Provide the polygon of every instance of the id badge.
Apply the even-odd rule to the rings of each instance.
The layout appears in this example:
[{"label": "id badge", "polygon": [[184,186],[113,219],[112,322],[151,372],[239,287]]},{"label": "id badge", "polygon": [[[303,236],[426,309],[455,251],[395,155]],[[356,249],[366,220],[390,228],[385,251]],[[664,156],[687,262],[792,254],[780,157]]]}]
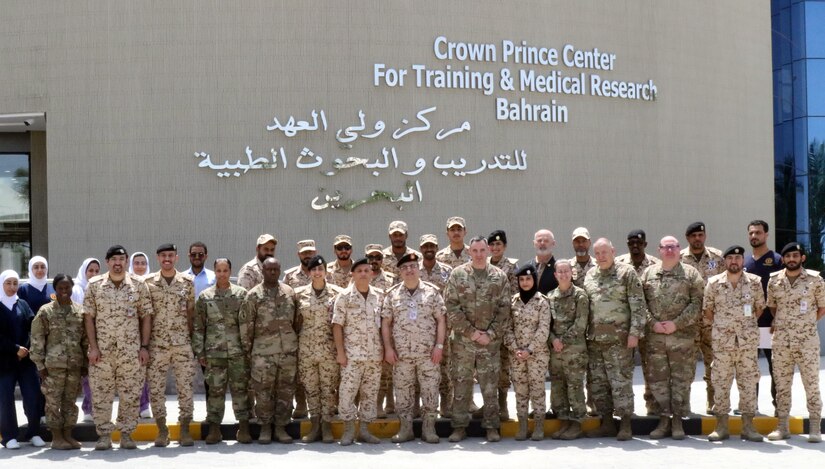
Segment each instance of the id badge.
[{"label": "id badge", "polygon": [[801,300],[800,303],[800,313],[802,314],[807,313],[808,309],[808,304],[807,300]]},{"label": "id badge", "polygon": [[417,306],[415,302],[411,301],[408,306],[409,306],[408,313],[408,319],[413,321],[417,319]]},{"label": "id badge", "polygon": [[751,317],[752,315],[752,305],[750,304],[745,304],[743,307],[744,316],[747,317]]}]

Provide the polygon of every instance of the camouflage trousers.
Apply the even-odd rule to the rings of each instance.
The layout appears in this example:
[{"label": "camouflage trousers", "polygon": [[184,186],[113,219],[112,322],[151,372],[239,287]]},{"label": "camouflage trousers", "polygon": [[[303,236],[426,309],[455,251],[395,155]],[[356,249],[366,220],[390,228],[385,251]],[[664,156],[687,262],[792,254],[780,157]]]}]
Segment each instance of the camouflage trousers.
[{"label": "camouflage trousers", "polygon": [[147,372],[147,380],[149,384],[152,412],[155,418],[166,418],[167,414],[165,393],[168,372],[171,367],[174,374],[178,396],[179,422],[190,422],[193,417],[193,390],[195,373],[193,353],[190,345],[162,346],[153,345],[150,350],[150,359]]},{"label": "camouflage trousers", "polygon": [[633,367],[633,349],[627,348],[626,343],[587,341],[588,355],[588,369],[590,370],[592,399],[597,411],[606,417],[614,414],[620,416],[631,416],[634,409],[634,398],[632,385]]},{"label": "camouflage trousers", "polygon": [[[131,434],[136,430],[139,414],[139,401],[146,377],[145,368],[140,364],[138,350],[140,344],[136,343],[129,352],[120,352],[116,350],[101,350],[101,358],[99,362],[89,367],[89,382],[92,393],[93,409],[93,415],[98,435],[109,435],[116,429],[126,434]],[[112,405],[116,392],[119,398],[117,424],[111,423],[112,411]]]},{"label": "camouflage trousers", "polygon": [[[382,361],[350,361],[341,368],[341,377],[339,391],[339,417],[345,421],[351,421],[357,418],[364,422],[370,422],[376,419],[377,413],[377,398],[381,375]],[[359,403],[356,407],[355,400],[360,391]]]},{"label": "camouflage trousers", "polygon": [[[449,337],[450,332],[448,330],[447,335],[448,339],[445,341],[440,368],[440,375],[439,392],[441,396],[445,396],[450,402],[446,403],[446,408],[452,408],[453,392],[453,387],[451,377],[450,365],[451,361],[451,347]],[[442,401],[441,405],[443,409],[445,405]]]},{"label": "camouflage trousers", "polygon": [[[654,397],[646,378],[645,377],[644,394],[643,395],[647,411],[649,415],[658,415],[661,411]],[[639,339],[638,350],[643,376],[647,377],[650,372],[647,355],[647,350],[648,338],[647,337]]]},{"label": "camouflage trousers", "polygon": [[473,376],[475,371],[483,396],[484,412],[482,423],[482,428],[500,428],[500,422],[497,389],[500,377],[500,344],[496,342],[484,347],[478,345],[460,336],[456,336],[451,342],[451,372],[453,383],[454,392],[452,428],[464,428],[468,426],[470,419],[469,406],[473,399]]},{"label": "camouflage trousers", "polygon": [[647,336],[647,351],[648,374],[644,377],[656,401],[661,416],[687,416],[690,412],[690,389],[695,375],[696,365],[696,345],[694,337],[682,337],[671,334],[661,334],[650,332]]},{"label": "camouflage trousers", "polygon": [[571,420],[581,422],[587,417],[584,392],[584,381],[588,364],[588,357],[586,344],[577,344],[565,345],[562,352],[551,351],[550,358],[551,388],[551,407],[557,418],[564,420]]},{"label": "camouflage trousers", "polygon": [[758,350],[754,348],[739,348],[726,350],[714,350],[714,359],[712,373],[712,379],[715,392],[713,410],[715,415],[727,415],[731,412],[730,391],[734,377],[735,376],[739,393],[739,408],[744,415],[755,415],[757,408],[757,398],[756,389],[760,376],[760,372],[758,368]]},{"label": "camouflage trousers", "polygon": [[[382,361],[381,370],[381,374],[379,388],[379,395],[386,396],[393,388],[393,366],[386,362]],[[380,404],[383,405],[383,402]]]},{"label": "camouflage trousers", "polygon": [[78,411],[76,400],[80,390],[81,372],[80,368],[49,368],[47,377],[41,381],[41,389],[45,399],[45,414],[48,424],[52,428],[61,428],[69,426],[73,426],[77,423]]},{"label": "camouflage trousers", "polygon": [[710,397],[714,395],[714,389],[712,381],[713,350],[712,347],[712,325],[708,325],[702,322],[697,335],[696,345],[701,352],[705,369],[703,378],[706,384],[707,391]]},{"label": "camouflage trousers", "polygon": [[401,419],[412,419],[415,399],[416,383],[419,387],[422,404],[421,409],[422,415],[436,413],[438,404],[440,376],[440,365],[432,362],[430,356],[411,358],[400,358],[393,367],[393,378],[396,403],[396,412]]},{"label": "camouflage trousers", "polygon": [[273,423],[277,426],[287,425],[291,420],[293,397],[295,392],[297,369],[297,353],[278,353],[270,355],[252,355],[250,362],[250,386],[255,394],[255,413],[261,425],[268,425]]},{"label": "camouflage trousers", "polygon": [[336,390],[339,385],[340,367],[334,358],[320,355],[312,355],[308,353],[300,355],[298,363],[298,372],[299,380],[306,390],[306,398],[308,411],[311,417],[321,416],[324,421],[332,421],[336,407]]},{"label": "camouflage trousers", "polygon": [[511,367],[511,353],[507,347],[502,343],[500,350],[500,371],[498,389],[505,392],[509,389],[512,381],[513,381]]},{"label": "camouflage trousers", "polygon": [[549,360],[549,354],[545,352],[536,352],[524,360],[519,360],[513,352],[509,354],[509,365],[516,398],[516,409],[518,418],[527,418],[529,410],[529,404],[532,403],[532,407],[536,414],[544,414],[546,410],[546,401],[545,378]]},{"label": "camouflage trousers", "polygon": [[798,366],[807,400],[807,409],[810,414],[821,415],[822,405],[819,382],[820,350],[818,343],[811,346],[791,345],[790,347],[783,345],[778,346],[774,341],[773,350],[773,378],[776,384],[777,394],[777,413],[780,418],[789,416],[791,404],[791,390],[795,366]]},{"label": "camouflage trousers", "polygon": [[248,420],[250,408],[248,397],[249,381],[249,370],[244,356],[234,356],[227,358],[208,358],[204,379],[208,386],[207,407],[207,422],[219,424],[223,421],[225,410],[225,398],[228,387],[231,392],[233,412],[237,420]]}]

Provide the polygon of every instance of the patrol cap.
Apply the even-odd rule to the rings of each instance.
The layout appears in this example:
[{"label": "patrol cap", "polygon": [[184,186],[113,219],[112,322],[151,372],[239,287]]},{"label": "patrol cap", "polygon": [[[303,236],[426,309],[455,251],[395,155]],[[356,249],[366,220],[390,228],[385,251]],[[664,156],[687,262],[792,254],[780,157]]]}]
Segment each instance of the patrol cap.
[{"label": "patrol cap", "polygon": [[257,244],[255,245],[260,246],[269,242],[273,242],[276,246],[277,244],[277,239],[273,236],[269,234],[261,234],[257,239]]},{"label": "patrol cap", "polygon": [[462,228],[466,228],[465,221],[462,217],[460,217],[454,216],[447,219],[446,228],[448,229],[455,225],[458,225],[462,227]]},{"label": "patrol cap", "polygon": [[359,265],[369,265],[369,261],[365,258],[361,258],[352,263],[351,270],[352,273]]},{"label": "patrol cap", "polygon": [[352,240],[350,236],[346,235],[337,235],[334,240],[333,247],[337,246],[341,244],[347,244],[351,246],[352,246]]},{"label": "patrol cap", "polygon": [[627,241],[634,239],[646,240],[646,235],[645,231],[640,229],[636,229],[629,232],[627,236]]},{"label": "patrol cap", "polygon": [[787,244],[783,247],[781,251],[781,255],[784,256],[789,253],[794,252],[800,252],[800,254],[804,254],[804,250],[800,243],[792,242]]},{"label": "patrol cap", "polygon": [[156,251],[156,254],[159,254],[163,252],[170,251],[177,252],[177,248],[175,244],[170,243],[166,243],[159,246]]},{"label": "patrol cap", "polygon": [[723,254],[723,257],[726,257],[730,255],[744,255],[745,249],[741,246],[737,245],[733,245],[726,249]]},{"label": "patrol cap", "polygon": [[408,253],[401,257],[397,262],[397,267],[400,267],[399,268],[404,264],[410,262],[416,262],[416,263],[420,260],[420,256],[413,252],[412,253]]},{"label": "patrol cap", "polygon": [[516,271],[515,275],[516,277],[523,276],[531,276],[535,279],[537,275],[535,266],[531,265],[532,264],[527,264]]},{"label": "patrol cap", "polygon": [[437,236],[433,234],[425,234],[420,237],[419,247],[429,243],[438,246],[438,243]]},{"label": "patrol cap", "polygon": [[309,239],[297,242],[298,252],[301,253],[308,251],[316,251],[316,245],[314,240]]},{"label": "patrol cap", "polygon": [[702,222],[698,221],[688,225],[688,226],[686,230],[685,235],[688,236],[694,233],[699,232],[705,232],[705,224]]},{"label": "patrol cap", "polygon": [[108,261],[112,257],[116,255],[124,255],[124,256],[128,255],[127,251],[123,246],[119,245],[113,245],[107,250],[105,258]]},{"label": "patrol cap", "polygon": [[311,270],[312,269],[319,266],[326,266],[326,262],[324,258],[320,255],[314,255],[309,261],[307,268]]},{"label": "patrol cap", "polygon": [[392,234],[396,232],[400,232],[406,234],[408,230],[407,224],[403,221],[397,220],[390,223],[388,233]]},{"label": "patrol cap", "polygon": [[501,230],[495,230],[489,234],[487,240],[488,244],[489,244],[495,241],[500,241],[506,245],[507,243],[507,237],[505,231]]},{"label": "patrol cap", "polygon": [[578,227],[573,231],[571,240],[574,240],[579,237],[582,237],[589,240],[591,239],[590,234],[587,228],[583,227]]},{"label": "patrol cap", "polygon": [[365,247],[365,254],[368,255],[372,253],[377,252],[383,255],[383,246],[379,244],[367,244]]}]

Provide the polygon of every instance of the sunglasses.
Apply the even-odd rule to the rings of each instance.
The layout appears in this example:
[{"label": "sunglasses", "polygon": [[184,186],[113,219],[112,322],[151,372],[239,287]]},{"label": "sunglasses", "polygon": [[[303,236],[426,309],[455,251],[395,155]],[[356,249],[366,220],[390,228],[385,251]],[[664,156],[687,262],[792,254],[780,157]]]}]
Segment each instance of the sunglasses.
[{"label": "sunglasses", "polygon": [[337,245],[339,246],[335,246],[335,250],[340,251],[352,250],[352,247],[348,245]]}]

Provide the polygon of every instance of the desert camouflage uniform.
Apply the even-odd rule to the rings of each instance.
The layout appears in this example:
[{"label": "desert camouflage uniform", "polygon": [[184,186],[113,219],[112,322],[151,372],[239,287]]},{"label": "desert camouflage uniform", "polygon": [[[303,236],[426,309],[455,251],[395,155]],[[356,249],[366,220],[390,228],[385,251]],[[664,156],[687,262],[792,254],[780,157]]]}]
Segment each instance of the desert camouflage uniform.
[{"label": "desert camouflage uniform", "polygon": [[393,275],[394,279],[394,284],[400,283],[401,281],[397,264],[401,257],[408,254],[415,254],[421,259],[421,253],[407,246],[405,252],[398,256],[395,255],[392,251],[392,246],[388,246],[382,250],[383,257],[382,266],[382,270]]},{"label": "desert camouflage uniform", "polygon": [[598,268],[594,258],[590,255],[587,262],[583,267],[577,260],[576,257],[571,258],[568,261],[572,268],[572,280],[574,285],[580,288],[583,286],[584,280],[587,272],[594,268]]},{"label": "desert camouflage uniform", "polygon": [[351,280],[351,271],[347,268],[341,268],[336,260],[327,264],[327,272],[326,281],[343,289],[347,287]]},{"label": "desert camouflage uniform", "polygon": [[238,273],[238,278],[237,283],[248,291],[263,281],[263,276],[262,269],[263,263],[255,257],[241,267]]},{"label": "desert camouflage uniform", "polygon": [[[440,369],[440,376],[439,391],[441,398],[450,401],[447,403],[441,403],[442,408],[451,409],[452,404],[453,388],[450,373],[450,366],[451,348],[449,339],[451,332],[451,327],[449,322],[449,318],[446,318],[446,326],[445,340]],[[420,276],[421,281],[425,281],[435,285],[439,288],[442,297],[452,269],[449,265],[436,261],[431,271],[427,273],[422,260],[419,264]]]},{"label": "desert camouflage uniform", "polygon": [[395,276],[388,272],[382,270],[378,275],[371,280],[370,285],[375,288],[381,290],[382,294],[395,284],[396,280]]},{"label": "desert camouflage uniform", "polygon": [[637,277],[641,277],[642,274],[649,266],[661,263],[661,260],[655,257],[645,253],[645,258],[639,266],[637,267],[633,265],[632,259],[629,253],[628,253],[615,257],[615,262],[618,263],[629,265],[634,268],[637,275]]},{"label": "desert camouflage uniform", "polygon": [[286,271],[284,275],[284,282],[295,290],[299,287],[311,284],[311,279],[307,272],[302,269],[302,265],[298,265],[291,268]]},{"label": "desert camouflage uniform", "polygon": [[436,261],[446,264],[454,269],[457,267],[470,261],[469,250],[469,246],[465,245],[459,256],[457,258],[449,245],[447,247],[443,248],[436,253]]},{"label": "desert camouflage uniform", "polygon": [[[588,364],[586,338],[589,316],[589,300],[584,290],[574,285],[568,290],[563,292],[556,288],[548,296],[552,321],[552,327],[549,334],[548,343],[550,350],[551,394],[551,407],[558,419],[582,422],[586,416],[586,410],[583,384]],[[552,343],[556,338],[562,342],[563,348],[561,352],[555,352],[552,347]]]},{"label": "desert camouflage uniform", "polygon": [[[519,419],[527,419],[530,402],[537,416],[546,413],[546,396],[544,380],[548,368],[549,354],[547,339],[549,335],[551,318],[550,309],[546,297],[537,291],[534,296],[525,304],[518,293],[514,294],[511,300],[511,317],[503,336],[503,342],[509,351],[512,379],[516,396],[516,411]],[[526,350],[532,353],[526,360],[521,360],[516,357],[517,350]]]}]

